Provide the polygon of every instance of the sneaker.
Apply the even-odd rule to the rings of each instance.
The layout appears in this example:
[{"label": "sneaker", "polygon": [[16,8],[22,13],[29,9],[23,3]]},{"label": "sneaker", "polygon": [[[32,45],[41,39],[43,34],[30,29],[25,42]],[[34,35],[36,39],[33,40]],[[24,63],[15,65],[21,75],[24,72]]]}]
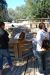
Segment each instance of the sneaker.
[{"label": "sneaker", "polygon": [[45,75],[42,73],[36,72],[36,75]]}]

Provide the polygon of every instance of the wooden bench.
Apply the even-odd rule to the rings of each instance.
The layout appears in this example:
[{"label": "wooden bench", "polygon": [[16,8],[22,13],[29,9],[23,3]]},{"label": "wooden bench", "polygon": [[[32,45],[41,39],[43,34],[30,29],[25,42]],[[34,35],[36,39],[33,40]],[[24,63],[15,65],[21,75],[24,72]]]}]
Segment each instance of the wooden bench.
[{"label": "wooden bench", "polygon": [[33,49],[32,41],[28,41],[24,40],[25,41],[17,40],[19,41],[15,40],[10,40],[9,45],[10,51],[11,53],[10,54],[14,53],[16,55],[14,56],[18,58],[21,57],[25,57],[29,55],[29,54],[33,54],[32,47]]},{"label": "wooden bench", "polygon": [[[25,58],[27,62],[25,66],[26,66],[25,69],[24,75],[25,75],[29,61],[29,59],[33,60],[31,59],[33,55],[33,51],[32,50],[33,48],[32,41],[25,41],[27,40],[21,41],[20,38],[17,42],[17,40],[12,40],[12,42],[9,42],[9,46],[12,50],[12,53],[13,51],[15,55],[18,59],[16,60],[23,60],[24,59],[25,61]],[[35,59],[34,61],[33,65],[34,63],[34,69],[35,67]],[[35,75],[35,68],[34,70],[34,75]],[[14,42],[13,43],[13,41],[14,41]],[[11,53],[10,52],[10,54],[11,54]]]},{"label": "wooden bench", "polygon": [[33,49],[32,41],[28,41],[24,40],[25,41],[18,40],[17,47],[18,53],[18,57],[23,57],[21,58],[25,57],[29,56],[27,55],[33,54],[32,48]]},{"label": "wooden bench", "polygon": [[[33,49],[32,51],[33,48],[32,41],[28,41],[24,40],[23,41],[19,39],[17,44],[18,56],[19,60],[23,60],[23,59],[27,61],[25,69],[25,71],[24,75],[25,75],[29,61],[29,59],[31,59],[33,55]],[[34,68],[35,66],[35,60],[33,64],[34,64]],[[35,75],[35,68],[34,70],[34,75]]]}]

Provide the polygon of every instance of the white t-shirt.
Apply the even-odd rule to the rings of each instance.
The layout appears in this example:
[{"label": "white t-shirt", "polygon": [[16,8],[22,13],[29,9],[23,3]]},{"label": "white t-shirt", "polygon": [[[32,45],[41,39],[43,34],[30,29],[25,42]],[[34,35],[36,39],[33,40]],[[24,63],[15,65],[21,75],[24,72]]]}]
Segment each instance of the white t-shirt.
[{"label": "white t-shirt", "polygon": [[42,29],[40,30],[39,30],[36,37],[37,41],[37,51],[42,51],[41,46],[42,48],[42,43],[45,38],[49,38],[48,32],[46,32]]}]

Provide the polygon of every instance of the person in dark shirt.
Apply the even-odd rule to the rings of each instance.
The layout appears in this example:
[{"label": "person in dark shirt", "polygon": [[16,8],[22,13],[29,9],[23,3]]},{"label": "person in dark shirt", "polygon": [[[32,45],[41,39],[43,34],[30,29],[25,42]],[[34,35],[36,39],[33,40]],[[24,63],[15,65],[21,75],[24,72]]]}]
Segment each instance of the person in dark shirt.
[{"label": "person in dark shirt", "polygon": [[11,58],[9,53],[8,46],[9,39],[8,34],[6,30],[4,30],[5,24],[2,22],[0,22],[0,75],[2,75],[3,63],[3,57],[7,57],[8,62],[11,70],[13,66]]}]

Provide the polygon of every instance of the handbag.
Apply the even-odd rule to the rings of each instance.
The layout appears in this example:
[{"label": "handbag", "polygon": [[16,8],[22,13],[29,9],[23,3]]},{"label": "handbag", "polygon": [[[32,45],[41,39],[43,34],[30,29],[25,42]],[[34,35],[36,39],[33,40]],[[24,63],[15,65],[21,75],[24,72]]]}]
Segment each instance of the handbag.
[{"label": "handbag", "polygon": [[46,39],[44,39],[42,43],[42,48],[46,49],[47,51],[50,47],[50,40]]}]

